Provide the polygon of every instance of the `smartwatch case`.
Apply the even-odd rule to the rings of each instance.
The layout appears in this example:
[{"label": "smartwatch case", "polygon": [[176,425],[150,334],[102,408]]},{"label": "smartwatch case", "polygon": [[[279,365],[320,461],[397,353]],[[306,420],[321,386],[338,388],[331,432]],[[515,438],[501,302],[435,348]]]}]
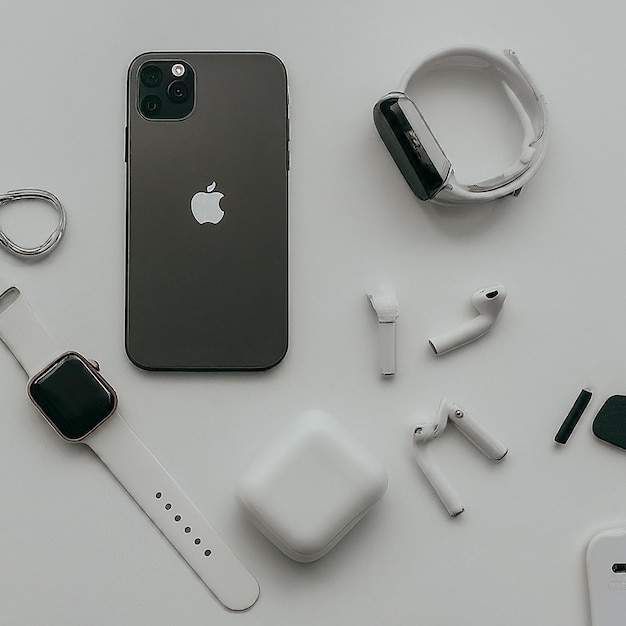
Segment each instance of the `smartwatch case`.
[{"label": "smartwatch case", "polygon": [[312,410],[301,415],[261,455],[240,480],[238,488],[238,498],[247,517],[264,535],[286,555],[299,562],[311,562],[323,556],[339,542],[383,495],[387,487],[387,475],[381,464],[328,413]]}]

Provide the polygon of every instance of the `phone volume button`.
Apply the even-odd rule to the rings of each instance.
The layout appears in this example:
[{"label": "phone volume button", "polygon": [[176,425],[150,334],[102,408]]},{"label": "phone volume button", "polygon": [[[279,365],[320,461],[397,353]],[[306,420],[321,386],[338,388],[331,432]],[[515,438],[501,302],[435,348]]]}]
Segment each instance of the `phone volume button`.
[{"label": "phone volume button", "polygon": [[128,129],[129,128],[125,127],[124,132],[124,162],[127,163],[128,161]]},{"label": "phone volume button", "polygon": [[290,118],[288,117],[286,121],[286,127],[287,159],[287,171],[291,170],[290,169]]}]

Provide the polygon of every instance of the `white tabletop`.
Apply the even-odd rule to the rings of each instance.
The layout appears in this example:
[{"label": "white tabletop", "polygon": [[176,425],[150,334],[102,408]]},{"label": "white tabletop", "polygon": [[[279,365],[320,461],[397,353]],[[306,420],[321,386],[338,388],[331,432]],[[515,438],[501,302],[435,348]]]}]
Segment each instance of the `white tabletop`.
[{"label": "white tabletop", "polygon": [[[460,624],[582,626],[590,623],[584,557],[587,542],[602,529],[626,525],[623,487],[626,453],[594,439],[591,421],[609,395],[625,393],[626,217],[623,198],[626,85],[622,44],[625,12],[617,2],[551,4],[542,1],[338,2],[187,0],[84,3],[69,1],[1,3],[3,69],[0,191],[33,185],[55,192],[68,210],[68,231],[59,248],[41,263],[23,263],[0,250],[0,276],[16,282],[55,337],[97,360],[119,394],[122,414],[259,580],[262,597],[249,612],[234,615],[221,607],[88,448],[62,443],[27,402],[24,374],[7,351],[0,351],[1,418],[0,457],[0,625],[5,626],[163,625],[240,624],[263,626]],[[133,367],[124,354],[124,121],[126,69],[135,55],[148,50],[269,50],[282,58],[289,72],[291,102],[290,251],[290,350],[282,364],[266,373],[148,373]],[[551,145],[541,170],[517,197],[475,208],[439,208],[416,201],[379,138],[371,119],[374,102],[397,84],[408,66],[435,49],[464,43],[514,49],[547,98],[552,122]],[[234,499],[237,481],[257,453],[300,412],[319,407],[337,417],[386,467],[390,487],[380,502],[327,556],[311,564],[297,564],[282,554],[245,520]],[[434,77],[416,97],[461,179],[476,180],[500,173],[516,156],[520,128],[502,95],[476,77]],[[416,466],[412,448],[412,424],[433,418],[442,396],[457,402],[510,448],[499,465],[487,460],[452,428],[432,451],[465,501],[466,512],[451,519]],[[510,294],[494,329],[479,341],[442,357],[434,356],[426,340],[473,316],[469,296],[478,288],[500,280]],[[380,283],[394,285],[400,302],[397,377],[385,380],[377,374],[376,319],[365,294]],[[567,445],[559,448],[552,439],[579,391],[589,385],[595,391],[590,405]],[[1,208],[0,224],[23,237],[39,238],[49,214],[32,224],[33,215],[17,206]]]}]

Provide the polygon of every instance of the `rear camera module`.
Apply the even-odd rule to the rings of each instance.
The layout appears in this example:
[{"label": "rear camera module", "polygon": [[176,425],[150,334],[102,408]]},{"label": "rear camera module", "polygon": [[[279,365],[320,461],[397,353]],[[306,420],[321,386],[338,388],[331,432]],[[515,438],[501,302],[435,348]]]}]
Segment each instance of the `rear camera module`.
[{"label": "rear camera module", "polygon": [[153,64],[149,64],[144,66],[141,70],[140,75],[140,79],[143,84],[147,87],[152,88],[156,88],[161,84],[163,77],[162,70],[158,66]]},{"label": "rear camera module", "polygon": [[188,61],[179,59],[171,59],[151,58],[139,67],[135,76],[136,94],[136,109],[141,116],[151,122],[156,122],[170,120],[183,120],[193,113],[196,103],[196,74],[194,68]]}]

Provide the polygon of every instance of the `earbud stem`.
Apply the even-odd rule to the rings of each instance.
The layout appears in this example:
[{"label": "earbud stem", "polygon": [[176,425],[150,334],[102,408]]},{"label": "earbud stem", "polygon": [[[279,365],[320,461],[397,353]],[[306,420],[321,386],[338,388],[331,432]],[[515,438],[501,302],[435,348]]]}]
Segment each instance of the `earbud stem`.
[{"label": "earbud stem", "polygon": [[495,461],[501,460],[508,453],[508,448],[492,435],[485,430],[478,422],[462,411],[460,416],[454,413],[450,414],[450,419],[459,430],[489,459]]},{"label": "earbud stem", "polygon": [[454,517],[458,515],[464,511],[464,507],[458,494],[438,466],[432,459],[428,451],[427,447],[418,446],[416,452],[416,459],[419,466],[450,515]]},{"label": "earbud stem", "polygon": [[386,376],[395,375],[397,370],[397,337],[396,322],[398,318],[398,303],[395,291],[391,286],[381,286],[366,294],[378,317],[378,336],[379,370],[381,375]]},{"label": "earbud stem", "polygon": [[481,337],[489,331],[495,322],[495,318],[484,315],[480,315],[462,324],[457,328],[441,335],[429,339],[429,343],[436,354],[440,355],[465,345]]},{"label": "earbud stem", "polygon": [[379,367],[381,375],[386,376],[395,375],[397,370],[397,326],[395,321],[389,322],[379,322],[378,326],[379,328],[379,345],[378,349],[379,355]]}]

